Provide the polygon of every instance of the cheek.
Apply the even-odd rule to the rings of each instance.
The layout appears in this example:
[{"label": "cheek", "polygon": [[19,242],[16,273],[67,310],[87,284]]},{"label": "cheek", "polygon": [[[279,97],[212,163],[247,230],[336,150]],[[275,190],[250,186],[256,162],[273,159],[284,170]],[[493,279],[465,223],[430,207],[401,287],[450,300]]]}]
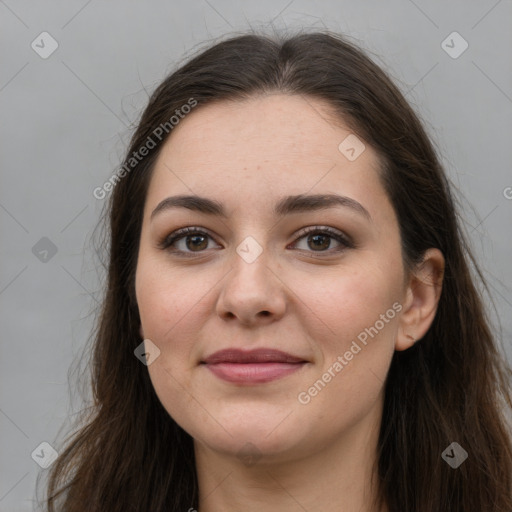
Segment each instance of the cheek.
[{"label": "cheek", "polygon": [[195,339],[193,329],[197,333],[193,320],[198,314],[196,308],[200,307],[200,300],[203,294],[195,282],[195,286],[177,272],[170,272],[168,268],[164,268],[161,262],[141,258],[136,275],[136,293],[141,323],[145,338],[151,340],[160,350],[159,355],[147,368],[155,392],[160,401],[173,417],[181,418],[185,416],[188,408],[194,407],[192,395],[187,391],[190,387],[190,370],[188,361],[192,362],[190,340]]},{"label": "cheek", "polygon": [[[310,278],[302,277],[296,280],[297,285],[293,287],[305,303],[309,307],[311,322],[316,322],[321,331],[333,339],[346,340],[353,338],[366,328],[373,326],[380,319],[380,315],[385,314],[400,297],[399,280],[391,273],[391,269],[386,269],[370,264],[365,264],[358,267],[352,266],[323,276],[317,275]],[[393,309],[385,319],[386,326],[393,323],[397,313]]]},{"label": "cheek", "polygon": [[164,261],[141,260],[136,275],[136,288],[139,312],[145,338],[150,339],[160,350],[159,356],[147,368],[156,394],[172,416],[181,417],[182,412],[192,405],[193,399],[189,391],[192,387],[191,381],[199,356],[197,340],[201,338],[201,327],[211,310],[208,298],[220,276],[216,279],[211,271],[200,276],[189,269],[171,269]]},{"label": "cheek", "polygon": [[[383,273],[367,271],[339,278],[336,285],[332,281],[309,283],[310,297],[315,314],[310,322],[306,321],[303,326],[319,350],[316,369],[301,385],[297,398],[305,415],[316,415],[321,418],[327,436],[331,430],[345,429],[361,420],[380,400],[394,350],[394,343],[397,331],[399,296]],[[329,293],[325,292],[328,283]],[[322,325],[321,331],[317,325]]]},{"label": "cheek", "polygon": [[173,330],[179,323],[180,337],[187,324],[187,316],[197,314],[196,308],[200,308],[201,300],[206,290],[194,277],[194,273],[184,274],[178,271],[172,271],[160,261],[143,260],[137,268],[136,279],[136,291],[138,307],[145,336],[153,340],[157,343],[163,343],[174,334]]},{"label": "cheek", "polygon": [[160,332],[164,319],[168,317],[169,312],[170,300],[165,300],[165,289],[157,277],[157,273],[152,269],[151,265],[138,265],[136,276],[136,294],[139,313],[145,337],[157,342],[160,337]]},{"label": "cheek", "polygon": [[394,278],[392,270],[368,264],[342,272],[325,279],[314,279],[302,280],[300,295],[304,297],[312,313],[305,315],[302,326],[318,349],[318,366],[313,377],[302,390],[319,404],[324,403],[327,411],[330,407],[325,403],[334,399],[343,410],[362,410],[377,398],[382,389],[393,354],[398,323],[399,295],[399,280]]}]

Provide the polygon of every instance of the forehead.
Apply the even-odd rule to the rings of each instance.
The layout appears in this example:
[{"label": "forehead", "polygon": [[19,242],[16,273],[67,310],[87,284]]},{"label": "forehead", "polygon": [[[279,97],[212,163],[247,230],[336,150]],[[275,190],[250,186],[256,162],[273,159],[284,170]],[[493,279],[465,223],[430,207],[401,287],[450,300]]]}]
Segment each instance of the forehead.
[{"label": "forehead", "polygon": [[295,160],[304,158],[328,161],[338,157],[338,147],[343,138],[352,133],[339,116],[334,116],[327,103],[318,99],[296,95],[270,94],[253,97],[242,101],[222,101],[198,107],[182,120],[173,130],[165,145],[166,149],[172,149],[173,157],[192,161],[208,157],[220,160],[222,156],[244,160],[247,151],[256,152],[260,155],[259,159],[278,157],[287,160]]},{"label": "forehead", "polygon": [[197,107],[176,126],[165,143],[157,160],[147,197],[153,205],[171,193],[193,193],[212,196],[227,204],[234,200],[238,203],[259,198],[274,198],[289,194],[320,193],[337,192],[350,196],[364,204],[374,202],[384,193],[378,177],[379,161],[376,153],[367,143],[357,159],[351,161],[339,148],[341,142],[356,135],[339,118],[335,118],[327,104],[317,99],[295,95],[272,94],[239,101],[223,101]]}]

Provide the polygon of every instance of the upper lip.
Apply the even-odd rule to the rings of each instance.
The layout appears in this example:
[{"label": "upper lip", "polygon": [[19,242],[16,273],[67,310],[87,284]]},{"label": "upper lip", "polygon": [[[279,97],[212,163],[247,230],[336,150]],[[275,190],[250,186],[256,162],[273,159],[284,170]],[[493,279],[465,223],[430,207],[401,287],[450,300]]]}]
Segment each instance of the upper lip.
[{"label": "upper lip", "polygon": [[228,362],[226,363],[259,363],[268,362],[291,363],[297,363],[306,362],[303,358],[297,357],[292,355],[275,349],[265,348],[261,348],[248,351],[239,349],[226,349],[218,351],[205,358],[201,363],[211,364]]}]

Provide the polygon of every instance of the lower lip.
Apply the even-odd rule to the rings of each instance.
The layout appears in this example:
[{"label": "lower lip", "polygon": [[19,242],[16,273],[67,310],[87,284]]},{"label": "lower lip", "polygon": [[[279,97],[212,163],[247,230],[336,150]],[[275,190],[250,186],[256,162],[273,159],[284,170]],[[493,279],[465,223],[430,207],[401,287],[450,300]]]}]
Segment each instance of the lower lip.
[{"label": "lower lip", "polygon": [[272,381],[284,377],[297,371],[303,367],[305,363],[276,363],[226,363],[206,364],[206,367],[215,375],[220,378],[229,382],[238,383],[263,383]]}]

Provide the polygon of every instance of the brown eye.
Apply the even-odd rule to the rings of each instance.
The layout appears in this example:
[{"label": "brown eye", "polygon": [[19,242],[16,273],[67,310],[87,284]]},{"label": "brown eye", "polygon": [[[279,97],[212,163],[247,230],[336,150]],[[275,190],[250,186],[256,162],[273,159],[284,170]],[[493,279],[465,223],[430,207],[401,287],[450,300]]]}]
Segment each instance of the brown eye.
[{"label": "brown eye", "polygon": [[198,250],[205,249],[208,245],[207,236],[199,234],[194,235],[188,235],[184,237],[186,242],[186,247],[191,250],[195,251],[196,249]]},{"label": "brown eye", "polygon": [[[298,240],[305,239],[307,244],[307,248],[301,247],[297,247],[301,250],[312,252],[329,252],[329,253],[342,251],[347,248],[354,248],[354,244],[345,236],[341,232],[335,231],[328,227],[322,228],[315,227],[317,228],[310,229],[302,233]],[[333,238],[338,244],[338,248],[331,248]],[[299,244],[296,241],[294,245]]]},{"label": "brown eye", "polygon": [[[311,253],[324,253],[331,254],[355,247],[351,240],[341,232],[328,227],[314,227],[312,228],[307,228],[300,233],[301,235],[294,244],[294,248]],[[158,246],[161,250],[166,250],[178,256],[188,256],[194,253],[203,253],[209,246],[209,239],[213,240],[212,236],[204,230],[193,227],[188,227],[173,232],[161,241]],[[296,247],[301,239],[307,240],[306,247]],[[337,241],[338,247],[332,248],[332,240]]]},{"label": "brown eye", "polygon": [[168,250],[173,253],[180,254],[200,253],[201,252],[208,248],[208,239],[214,239],[206,232],[196,228],[183,228],[166,237],[159,245],[160,248],[164,250]]},{"label": "brown eye", "polygon": [[308,246],[313,249],[325,250],[329,248],[331,241],[331,237],[327,235],[319,234],[312,235],[308,235],[308,242],[309,240]]}]

